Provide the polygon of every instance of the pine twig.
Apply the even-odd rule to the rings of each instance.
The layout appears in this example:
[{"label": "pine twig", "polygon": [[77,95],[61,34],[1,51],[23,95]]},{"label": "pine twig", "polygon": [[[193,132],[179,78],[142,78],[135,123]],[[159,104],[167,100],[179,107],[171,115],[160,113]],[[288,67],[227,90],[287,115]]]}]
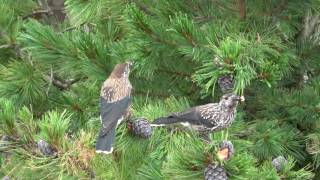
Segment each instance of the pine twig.
[{"label": "pine twig", "polygon": [[47,9],[43,10],[39,10],[35,11],[30,14],[28,14],[22,17],[23,21],[24,20],[28,18],[37,16],[43,14],[50,14],[54,12],[52,11],[64,11],[64,9]]},{"label": "pine twig", "polygon": [[22,17],[23,20],[28,19],[26,18],[32,17],[43,14],[47,14],[51,12],[50,10],[38,10],[36,11],[35,11],[30,14],[28,14]]},{"label": "pine twig", "polygon": [[192,37],[189,33],[184,32],[183,35],[185,38],[185,40],[186,38],[188,42],[194,47],[198,46],[197,45],[193,38]]},{"label": "pine twig", "polygon": [[79,81],[80,80],[82,79],[80,78],[74,79],[62,80],[57,78],[57,77],[50,75],[45,75],[45,79],[46,79],[55,86],[61,90],[63,90],[67,89],[73,84]]},{"label": "pine twig", "polygon": [[0,48],[1,49],[5,49],[10,48],[14,45],[10,44],[3,44],[5,45],[1,45]]}]

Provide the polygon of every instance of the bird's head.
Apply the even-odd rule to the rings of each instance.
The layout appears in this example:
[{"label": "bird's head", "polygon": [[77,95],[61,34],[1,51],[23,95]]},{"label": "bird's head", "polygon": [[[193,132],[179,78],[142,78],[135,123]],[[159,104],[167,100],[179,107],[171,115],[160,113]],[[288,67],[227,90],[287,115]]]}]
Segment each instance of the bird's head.
[{"label": "bird's head", "polygon": [[127,62],[119,64],[116,65],[113,70],[111,74],[111,76],[119,78],[128,78],[133,65],[133,62],[131,61],[127,61]]},{"label": "bird's head", "polygon": [[244,101],[244,97],[243,96],[239,96],[232,93],[227,93],[229,94],[224,94],[221,98],[219,104],[224,107],[231,108],[232,108],[236,107],[239,101]]}]

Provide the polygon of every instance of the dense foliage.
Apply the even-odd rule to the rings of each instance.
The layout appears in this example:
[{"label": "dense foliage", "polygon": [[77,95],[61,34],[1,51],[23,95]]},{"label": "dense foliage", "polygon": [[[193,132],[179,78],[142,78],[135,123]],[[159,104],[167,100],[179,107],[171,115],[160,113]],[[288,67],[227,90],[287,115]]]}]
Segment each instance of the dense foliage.
[{"label": "dense foliage", "polygon": [[[320,179],[320,76],[320,2],[316,0],[272,0],[268,1],[240,0],[160,0],[156,1],[144,0],[0,0],[0,135],[2,139],[0,143],[0,177],[7,176],[16,179],[88,179],[95,177],[99,179],[204,179],[204,170],[209,164],[218,163],[225,168],[230,179]],[[95,141],[100,127],[99,112],[99,94],[102,83],[109,75],[115,64],[128,60],[134,60],[134,69],[130,77],[134,89],[133,93],[132,118],[144,117],[151,121],[160,116],[208,102],[217,102],[222,94],[217,82],[219,77],[229,75],[234,81],[233,92],[246,97],[246,101],[239,106],[236,120],[228,130],[210,134],[210,142],[203,141],[197,133],[175,126],[167,128],[154,128],[150,139],[138,138],[129,133],[125,123],[118,126],[115,151],[110,155],[95,154]],[[234,144],[235,153],[229,161],[221,161],[217,157],[218,144],[226,138]],[[37,147],[39,139],[47,141],[57,153],[53,156],[44,156]],[[272,159],[282,155],[288,159],[288,163],[279,173],[272,165]]]}]

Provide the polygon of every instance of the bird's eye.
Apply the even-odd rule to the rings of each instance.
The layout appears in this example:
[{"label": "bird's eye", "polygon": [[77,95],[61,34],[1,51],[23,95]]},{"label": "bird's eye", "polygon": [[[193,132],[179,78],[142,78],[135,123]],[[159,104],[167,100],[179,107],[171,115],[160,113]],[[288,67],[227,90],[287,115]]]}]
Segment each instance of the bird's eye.
[{"label": "bird's eye", "polygon": [[229,97],[224,97],[225,100],[229,99],[227,98]]}]

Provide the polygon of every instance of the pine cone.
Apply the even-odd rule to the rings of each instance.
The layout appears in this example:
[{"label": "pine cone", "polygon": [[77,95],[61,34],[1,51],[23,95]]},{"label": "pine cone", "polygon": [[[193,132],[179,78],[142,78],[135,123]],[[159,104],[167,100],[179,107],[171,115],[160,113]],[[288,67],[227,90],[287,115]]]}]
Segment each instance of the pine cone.
[{"label": "pine cone", "polygon": [[143,138],[147,138],[151,137],[152,133],[152,128],[147,120],[143,118],[137,120],[136,121],[130,122],[128,126],[129,130],[131,130],[132,133]]},{"label": "pine cone", "polygon": [[220,166],[209,164],[207,168],[206,167],[204,172],[205,180],[228,180],[228,178],[226,172],[224,168]]},{"label": "pine cone", "polygon": [[220,87],[222,92],[224,93],[231,92],[233,88],[233,86],[234,86],[232,77],[229,75],[224,75],[218,78],[218,83]]},{"label": "pine cone", "polygon": [[281,171],[284,167],[285,166],[287,165],[288,161],[282,156],[278,156],[277,158],[273,159],[272,164],[275,168],[277,171],[277,172]]},{"label": "pine cone", "polygon": [[38,149],[40,150],[43,155],[48,156],[53,155],[54,153],[54,151],[53,150],[47,142],[43,140],[39,140],[37,144],[38,145]]},{"label": "pine cone", "polygon": [[234,148],[232,143],[230,142],[232,141],[222,141],[219,145],[218,157],[222,160],[229,160],[234,153]]}]

